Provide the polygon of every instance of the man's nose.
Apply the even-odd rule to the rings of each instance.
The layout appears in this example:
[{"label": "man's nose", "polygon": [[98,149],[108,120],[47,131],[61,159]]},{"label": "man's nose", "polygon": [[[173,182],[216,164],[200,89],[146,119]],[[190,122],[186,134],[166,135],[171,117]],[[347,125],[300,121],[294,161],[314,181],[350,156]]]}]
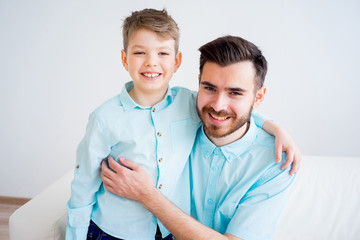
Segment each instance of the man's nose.
[{"label": "man's nose", "polygon": [[158,60],[157,55],[153,54],[148,54],[146,58],[146,60],[145,65],[148,66],[157,66],[158,64]]},{"label": "man's nose", "polygon": [[212,100],[211,106],[216,112],[220,112],[222,110],[227,110],[227,103],[226,96],[224,96],[224,95],[220,93],[215,96],[214,97],[213,102]]}]

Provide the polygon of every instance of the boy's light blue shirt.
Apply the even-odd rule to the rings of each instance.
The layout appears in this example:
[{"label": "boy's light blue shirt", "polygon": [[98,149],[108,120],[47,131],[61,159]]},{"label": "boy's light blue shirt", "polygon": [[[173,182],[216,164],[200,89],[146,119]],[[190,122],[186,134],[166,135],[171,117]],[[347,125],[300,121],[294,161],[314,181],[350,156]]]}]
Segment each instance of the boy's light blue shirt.
[{"label": "boy's light blue shirt", "polygon": [[286,158],[285,153],[281,164],[275,163],[275,151],[274,138],[255,125],[252,117],[250,127],[245,135],[237,141],[221,147],[217,147],[211,142],[200,127],[190,158],[190,179],[192,195],[191,212],[192,216],[209,227],[223,234],[228,233],[243,239],[259,239],[263,240],[271,238],[275,230],[287,197],[288,190],[294,178],[289,174],[290,168],[284,170],[280,169]]},{"label": "boy's light blue shirt", "polygon": [[100,169],[101,161],[110,155],[116,160],[121,156],[127,158],[144,167],[152,179],[154,185],[158,187],[159,191],[184,211],[190,214],[190,203],[189,178],[188,158],[192,148],[198,127],[200,122],[195,109],[196,93],[186,89],[177,87],[169,89],[164,99],[153,107],[146,107],[140,106],[134,102],[128,93],[133,87],[133,83],[129,82],[124,87],[121,93],[108,101],[95,110],[90,116],[85,135],[77,150],[77,164],[72,185],[72,193],[68,205],[68,221],[66,235],[66,239],[86,239],[90,218],[104,231],[115,237],[125,239],[154,239],[158,223],[164,236],[169,234],[168,230],[148,211],[140,204],[115,195],[105,190],[100,177]]}]

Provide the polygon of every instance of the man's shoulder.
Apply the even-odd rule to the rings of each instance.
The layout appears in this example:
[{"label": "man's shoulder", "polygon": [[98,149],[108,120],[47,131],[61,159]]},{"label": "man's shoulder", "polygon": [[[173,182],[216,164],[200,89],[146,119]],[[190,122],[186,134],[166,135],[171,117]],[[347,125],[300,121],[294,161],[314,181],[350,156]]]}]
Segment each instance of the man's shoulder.
[{"label": "man's shoulder", "polygon": [[279,174],[283,172],[288,172],[290,168],[282,170],[281,167],[285,162],[287,158],[286,153],[283,151],[281,163],[276,163],[275,158],[275,137],[268,133],[262,129],[257,127],[256,132],[256,138],[253,143],[251,147],[251,153],[254,158],[256,158],[256,163],[262,165],[264,172],[264,176],[269,176],[269,174],[272,176]]},{"label": "man's shoulder", "polygon": [[259,127],[256,127],[256,138],[255,138],[253,146],[257,148],[271,149],[274,150],[275,144],[275,137],[268,133],[266,131]]}]

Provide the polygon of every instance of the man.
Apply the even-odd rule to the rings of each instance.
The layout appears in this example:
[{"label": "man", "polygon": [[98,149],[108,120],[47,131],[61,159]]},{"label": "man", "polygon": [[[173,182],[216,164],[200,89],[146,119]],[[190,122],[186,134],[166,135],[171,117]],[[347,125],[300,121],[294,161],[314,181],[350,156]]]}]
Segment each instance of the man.
[{"label": "man", "polygon": [[[239,37],[225,36],[208,43],[201,47],[199,85],[197,104],[197,109],[203,125],[198,131],[190,159],[191,207],[191,217],[185,214],[162,195],[151,183],[151,179],[141,167],[126,159],[119,159],[125,168],[110,160],[110,166],[116,173],[112,172],[103,163],[102,178],[106,189],[123,197],[139,202],[156,216],[177,239],[271,239],[274,232],[287,196],[288,189],[294,179],[289,173],[289,169],[281,170],[280,165],[275,163],[275,145],[274,138],[255,125],[251,115],[252,109],[258,107],[264,99],[266,89],[263,85],[267,69],[267,63],[260,50],[253,44]],[[282,161],[287,159],[284,153]]]}]

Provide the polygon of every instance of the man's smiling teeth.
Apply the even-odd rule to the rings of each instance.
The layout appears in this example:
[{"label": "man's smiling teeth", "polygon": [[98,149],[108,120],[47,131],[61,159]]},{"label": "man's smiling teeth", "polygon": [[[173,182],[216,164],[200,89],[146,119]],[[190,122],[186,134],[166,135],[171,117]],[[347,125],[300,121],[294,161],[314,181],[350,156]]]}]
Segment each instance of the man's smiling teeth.
[{"label": "man's smiling teeth", "polygon": [[228,117],[223,117],[215,116],[210,113],[210,116],[215,119],[218,120],[222,121],[228,119]]},{"label": "man's smiling teeth", "polygon": [[158,76],[161,74],[159,73],[143,73],[144,76],[153,78]]}]

